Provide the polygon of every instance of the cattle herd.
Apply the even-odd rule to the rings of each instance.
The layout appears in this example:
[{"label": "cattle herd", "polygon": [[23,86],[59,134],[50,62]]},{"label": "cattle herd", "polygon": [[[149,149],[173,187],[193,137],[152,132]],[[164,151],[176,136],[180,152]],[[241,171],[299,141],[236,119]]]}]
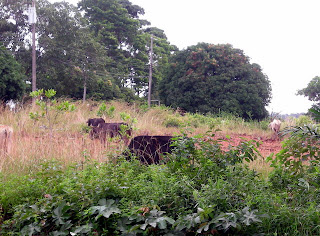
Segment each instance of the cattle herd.
[{"label": "cattle herd", "polygon": [[[173,136],[158,136],[140,135],[132,138],[128,146],[127,150],[123,153],[127,160],[130,160],[132,156],[137,156],[142,164],[160,164],[160,157],[162,154],[171,153],[172,151],[172,147],[171,145]],[[104,119],[100,118],[92,118],[87,121],[88,126],[92,126],[88,136],[92,139],[99,139],[101,143],[105,144],[107,136],[111,138],[118,136],[124,140],[125,144],[128,144],[129,139],[132,135],[132,128],[126,123],[106,123]]]},{"label": "cattle herd", "polygon": [[[117,136],[121,138],[128,146],[126,150],[123,154],[127,160],[131,160],[132,156],[136,156],[142,164],[159,164],[161,161],[161,155],[171,153],[173,149],[172,144],[173,140],[173,136],[156,136],[142,135],[134,137],[129,141],[132,135],[132,128],[128,124],[124,123],[106,123],[103,118],[91,118],[93,119],[88,119],[87,123],[90,128],[89,137],[92,139],[99,139],[101,143],[105,144],[107,137],[113,138]],[[0,151],[3,153],[10,154],[12,144],[13,128],[9,126],[5,125],[0,125]],[[273,130],[274,134],[278,136],[280,130],[281,122],[280,120],[273,120],[269,125],[269,129]]]}]

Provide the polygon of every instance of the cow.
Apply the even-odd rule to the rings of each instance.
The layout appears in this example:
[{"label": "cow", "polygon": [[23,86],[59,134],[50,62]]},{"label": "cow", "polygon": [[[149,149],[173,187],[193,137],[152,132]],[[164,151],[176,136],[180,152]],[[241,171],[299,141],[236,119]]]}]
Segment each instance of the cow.
[{"label": "cow", "polygon": [[101,143],[105,144],[106,140],[106,137],[108,136],[111,138],[115,138],[113,137],[119,136],[124,140],[127,145],[129,138],[132,134],[132,128],[129,128],[128,124],[126,123],[101,123],[96,127],[92,127],[91,131],[90,131],[89,135],[91,139],[100,139]]},{"label": "cow", "polygon": [[275,119],[267,126],[273,131],[274,135],[274,136],[278,137],[281,125],[281,121],[276,119]]},{"label": "cow", "polygon": [[102,118],[91,118],[90,120],[89,118],[87,122],[88,126],[96,127],[101,123],[105,123],[105,120]]},{"label": "cow", "polygon": [[187,111],[180,107],[177,107],[176,112],[182,116],[185,116],[186,112]]},{"label": "cow", "polygon": [[13,128],[9,126],[5,125],[0,125],[0,148],[4,153],[9,154],[10,154],[11,150],[13,134]]},{"label": "cow", "polygon": [[160,162],[160,158],[162,154],[172,153],[173,148],[174,147],[170,145],[173,143],[172,137],[173,139],[173,136],[149,136],[143,135],[141,136],[137,136],[133,138],[128,146],[127,150],[123,153],[127,160],[130,160],[132,155],[133,155],[137,156],[142,164],[159,164]]}]

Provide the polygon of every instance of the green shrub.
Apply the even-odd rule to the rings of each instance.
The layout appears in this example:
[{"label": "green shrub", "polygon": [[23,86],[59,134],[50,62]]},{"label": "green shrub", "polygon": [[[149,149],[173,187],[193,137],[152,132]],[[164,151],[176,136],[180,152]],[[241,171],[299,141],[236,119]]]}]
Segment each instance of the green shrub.
[{"label": "green shrub", "polygon": [[302,126],[312,124],[314,123],[311,117],[304,115],[302,115],[297,118],[296,119],[296,126]]},{"label": "green shrub", "polygon": [[80,127],[80,132],[86,134],[84,133],[89,133],[91,129],[91,127],[89,127],[89,126],[85,124],[81,124]]},{"label": "green shrub", "polygon": [[182,136],[175,139],[173,153],[164,157],[164,165],[141,165],[138,160],[127,161],[120,157],[113,163],[99,163],[88,161],[62,169],[59,163],[51,161],[36,167],[27,175],[1,176],[0,191],[0,235],[166,235],[203,235],[207,234],[226,235],[312,235],[319,235],[320,211],[318,207],[320,203],[320,164],[316,161],[297,174],[279,162],[268,180],[261,179],[255,171],[251,170],[244,164],[244,160],[251,161],[259,157],[257,150],[258,142],[243,140],[242,145],[231,146],[226,150],[222,150],[221,141],[212,139],[205,141],[200,137],[190,137]]},{"label": "green shrub", "polygon": [[285,168],[292,172],[296,173],[303,172],[305,166],[303,163],[306,161],[320,161],[319,137],[320,137],[319,127],[316,125],[306,125],[301,127],[297,126],[283,131],[283,134],[290,134],[289,138],[284,141],[282,150],[276,154],[276,158],[274,159],[269,158],[270,161],[272,161],[272,166]]},{"label": "green shrub", "polygon": [[219,119],[211,117],[212,116],[207,116],[196,113],[195,114],[189,115],[188,116],[188,120],[189,125],[193,126],[193,127],[197,128],[201,126],[205,125],[210,129],[212,129],[218,125],[222,123],[221,122]]},{"label": "green shrub", "polygon": [[169,127],[178,127],[176,128],[182,127],[184,126],[182,121],[179,119],[173,116],[171,117],[166,118],[166,119],[163,124],[164,126],[168,128]]},{"label": "green shrub", "polygon": [[97,112],[97,116],[101,117],[104,116],[111,118],[115,117],[114,116],[115,108],[114,106],[109,106],[111,107],[107,108],[107,104],[106,103],[102,103],[99,107]]},{"label": "green shrub", "polygon": [[263,130],[269,130],[269,126],[268,126],[270,122],[268,121],[270,120],[263,120],[259,122],[256,122],[257,125],[255,126]]}]

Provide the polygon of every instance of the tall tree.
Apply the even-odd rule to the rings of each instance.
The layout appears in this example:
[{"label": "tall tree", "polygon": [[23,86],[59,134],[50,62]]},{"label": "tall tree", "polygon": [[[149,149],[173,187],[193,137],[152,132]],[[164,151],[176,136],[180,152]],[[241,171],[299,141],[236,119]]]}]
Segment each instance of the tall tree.
[{"label": "tall tree", "polygon": [[0,0],[0,40],[4,45],[14,55],[16,60],[24,67],[27,75],[30,75],[30,82],[31,80],[31,50],[32,46],[31,37],[31,29],[28,20],[27,10],[28,4],[31,5],[30,0]]},{"label": "tall tree", "polygon": [[0,45],[0,100],[5,101],[5,102],[11,99],[16,100],[20,99],[24,93],[25,88],[26,86],[24,72],[20,64],[16,61],[11,52],[7,50],[4,46]]},{"label": "tall tree", "polygon": [[[168,62],[168,56],[177,48],[169,44],[163,31],[153,27],[148,28],[149,22],[140,18],[144,13],[144,9],[126,0],[82,0],[79,5],[81,10],[65,2],[51,4],[48,0],[36,0],[37,16],[37,87],[47,89],[54,88],[59,96],[70,96],[74,98],[82,98],[84,94],[98,99],[127,98],[132,98],[133,92],[138,95],[145,95],[148,90],[149,57],[150,41],[151,33],[154,37],[153,94],[157,97],[158,83],[162,77],[164,65]],[[0,0],[1,7],[0,12],[0,39],[5,42],[5,46],[15,54],[15,58],[22,64],[31,81],[31,56],[30,27],[27,21],[28,17],[26,9],[31,2],[30,0]],[[85,11],[85,18],[81,15]],[[83,92],[85,86],[87,92]]]},{"label": "tall tree", "polygon": [[[158,100],[159,98],[159,84],[164,76],[165,70],[165,69],[168,65],[169,58],[171,54],[178,51],[178,49],[175,45],[171,45],[168,41],[164,31],[156,27],[147,27],[144,31],[147,35],[148,41],[147,46],[148,44],[147,50],[149,51],[150,44],[150,40],[151,34],[154,39],[153,42],[153,60],[152,87],[152,99],[154,99]],[[148,89],[146,89],[147,93]]]},{"label": "tall tree", "polygon": [[144,10],[141,8],[135,10],[131,7],[131,3],[128,1],[108,0],[83,0],[79,3],[80,9],[85,11],[85,15],[89,22],[91,28],[96,36],[104,46],[109,56],[114,60],[114,64],[109,67],[112,69],[116,68],[119,70],[113,70],[114,73],[118,73],[126,70],[127,60],[133,51],[133,44],[140,26],[139,20],[136,19],[140,11]]},{"label": "tall tree", "polygon": [[304,95],[302,96],[308,97],[309,100],[315,102],[319,107],[320,103],[320,78],[319,76],[315,76],[308,84],[307,87],[300,90],[298,90],[297,94],[300,95]]},{"label": "tall tree", "polygon": [[244,55],[242,50],[233,48],[231,45],[215,45],[204,43],[199,43],[198,45],[189,47],[185,50],[179,51],[170,58],[170,65],[167,69],[166,77],[162,80],[160,94],[162,101],[167,105],[174,107],[180,107],[190,112],[213,113],[223,112],[233,113],[245,118],[262,119],[268,115],[266,108],[271,98],[271,87],[268,78],[262,71],[261,67],[256,64],[250,64],[248,57]]},{"label": "tall tree", "polygon": [[31,2],[27,0],[0,0],[0,41],[3,42],[6,47],[10,49],[13,53],[19,52],[19,49],[23,48],[28,41],[26,38],[27,35],[30,34],[30,27],[28,23],[28,17],[26,14],[27,4]]},{"label": "tall tree", "polygon": [[[98,57],[97,50],[93,50],[95,41],[89,37],[90,32],[85,31],[85,25],[82,24],[82,16],[75,7],[65,2],[50,4],[43,2],[39,6],[38,41],[40,50],[38,61],[39,87],[45,89],[54,88],[60,96],[65,95],[77,98],[82,98],[83,94],[84,78],[89,75],[89,64],[94,58]],[[95,65],[93,60],[91,65]]]},{"label": "tall tree", "polygon": [[65,2],[42,5],[39,10],[39,47],[42,51],[39,55],[39,72],[41,80],[38,85],[46,89],[53,88],[58,91],[58,95],[68,96],[79,99],[88,97],[99,99],[109,99],[121,97],[120,90],[114,81],[113,77],[108,74],[106,70],[106,63],[110,60],[106,53],[105,48],[99,43],[97,39],[88,28],[88,24],[85,18],[83,18],[77,8]]},{"label": "tall tree", "polygon": [[146,94],[148,82],[150,37],[152,33],[160,40],[155,40],[154,55],[157,59],[155,62],[155,81],[154,86],[157,87],[157,83],[160,79],[160,69],[156,69],[161,67],[167,59],[169,54],[175,49],[167,40],[163,31],[155,28],[145,28],[150,24],[148,21],[140,19],[140,16],[144,14],[144,9],[136,5],[132,5],[131,1],[125,0],[83,0],[78,4],[84,12],[89,21],[90,26],[96,37],[99,37],[100,43],[105,47],[108,57],[112,59],[107,64],[106,70],[116,79],[117,84],[121,87],[132,87],[137,95]]}]

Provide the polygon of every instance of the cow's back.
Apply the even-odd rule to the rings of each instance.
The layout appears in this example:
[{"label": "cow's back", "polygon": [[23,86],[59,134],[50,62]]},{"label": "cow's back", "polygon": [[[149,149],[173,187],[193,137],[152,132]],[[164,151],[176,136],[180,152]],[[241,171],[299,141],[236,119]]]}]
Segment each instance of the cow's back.
[{"label": "cow's back", "polygon": [[105,120],[102,118],[90,118],[90,120],[89,118],[87,122],[88,126],[98,127],[96,126],[100,125],[98,124],[105,123]]},{"label": "cow's back", "polygon": [[130,152],[138,157],[141,163],[148,164],[159,164],[160,162],[160,155],[163,154],[167,153],[171,153],[172,149],[171,145],[173,136],[135,136],[130,142],[128,146],[128,148]]}]

